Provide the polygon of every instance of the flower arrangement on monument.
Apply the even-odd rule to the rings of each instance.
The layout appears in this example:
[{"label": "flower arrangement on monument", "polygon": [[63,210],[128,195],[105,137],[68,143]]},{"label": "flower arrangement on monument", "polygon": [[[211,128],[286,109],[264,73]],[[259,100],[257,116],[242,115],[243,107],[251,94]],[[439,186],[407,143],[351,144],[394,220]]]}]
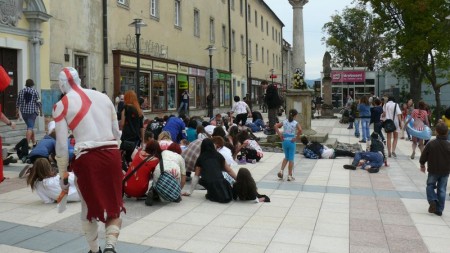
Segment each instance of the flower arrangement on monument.
[{"label": "flower arrangement on monument", "polygon": [[296,70],[293,76],[293,88],[296,89],[301,89],[303,90],[307,88],[306,85],[306,83],[304,81],[304,73],[300,69],[296,69]]}]

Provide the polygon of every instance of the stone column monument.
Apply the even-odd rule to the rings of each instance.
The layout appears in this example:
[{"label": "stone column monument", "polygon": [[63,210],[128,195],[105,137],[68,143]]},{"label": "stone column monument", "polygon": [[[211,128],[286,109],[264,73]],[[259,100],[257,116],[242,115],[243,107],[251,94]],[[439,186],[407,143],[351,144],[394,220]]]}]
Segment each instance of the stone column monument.
[{"label": "stone column monument", "polygon": [[332,97],[332,89],[331,80],[332,82],[331,73],[331,56],[329,52],[325,52],[323,59],[323,70],[322,87],[324,103],[322,106],[322,114],[321,118],[330,118],[335,117],[333,112]]},{"label": "stone column monument", "polygon": [[303,18],[303,6],[308,3],[309,0],[289,0],[289,2],[293,7],[293,57],[291,69],[292,67],[292,74],[295,69],[301,69],[305,74],[305,54],[304,41]]}]

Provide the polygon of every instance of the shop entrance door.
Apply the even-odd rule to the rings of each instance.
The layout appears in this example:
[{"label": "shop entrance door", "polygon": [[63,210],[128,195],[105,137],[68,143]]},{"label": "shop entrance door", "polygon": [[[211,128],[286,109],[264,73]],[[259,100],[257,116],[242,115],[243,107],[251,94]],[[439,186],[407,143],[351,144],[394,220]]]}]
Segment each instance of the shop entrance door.
[{"label": "shop entrance door", "polygon": [[0,95],[0,103],[2,107],[3,112],[8,118],[12,119],[16,119],[16,101],[18,92],[17,75],[18,77],[17,70],[17,50],[12,49],[0,48],[0,63],[6,71],[10,76],[12,80],[11,85],[4,90]]}]

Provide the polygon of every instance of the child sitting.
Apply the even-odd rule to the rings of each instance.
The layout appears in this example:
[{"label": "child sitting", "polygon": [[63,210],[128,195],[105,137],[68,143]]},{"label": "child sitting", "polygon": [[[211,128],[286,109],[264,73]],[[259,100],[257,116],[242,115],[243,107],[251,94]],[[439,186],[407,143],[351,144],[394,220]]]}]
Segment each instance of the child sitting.
[{"label": "child sitting", "polygon": [[233,199],[236,200],[239,198],[239,200],[252,200],[256,203],[263,202],[270,202],[270,198],[265,195],[260,195],[257,191],[256,184],[250,172],[247,168],[240,168],[236,177],[236,181],[233,185]]},{"label": "child sitting", "polygon": [[[54,203],[57,199],[61,192],[60,181],[60,176],[53,170],[51,165],[47,158],[37,158],[33,165],[27,178],[27,184],[31,187],[32,191],[36,191],[39,197],[46,203]],[[73,172],[69,172],[69,191],[67,199],[69,201],[81,201],[76,188],[74,180],[74,176]]]}]

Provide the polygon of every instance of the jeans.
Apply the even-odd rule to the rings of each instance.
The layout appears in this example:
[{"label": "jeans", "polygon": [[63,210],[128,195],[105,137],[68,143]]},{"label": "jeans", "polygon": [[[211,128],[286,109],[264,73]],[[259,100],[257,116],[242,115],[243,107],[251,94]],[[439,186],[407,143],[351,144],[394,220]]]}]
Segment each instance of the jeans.
[{"label": "jeans", "polygon": [[374,123],[374,132],[378,133],[378,134],[382,141],[386,140],[385,139],[384,136],[382,132],[382,123],[380,122],[376,122],[378,123]]},{"label": "jeans", "polygon": [[259,119],[258,119],[253,122],[254,124],[262,129],[265,129],[266,127],[263,120]]},{"label": "jeans", "polygon": [[382,166],[384,162],[384,160],[383,155],[379,152],[357,152],[354,157],[352,164],[354,166],[358,166],[360,160],[364,160],[366,161],[364,165],[362,165],[362,169],[365,169],[367,165],[369,165],[373,168],[378,168]]},{"label": "jeans", "polygon": [[189,113],[188,112],[188,102],[183,102],[183,100],[180,104],[180,106],[178,110],[179,115],[181,111],[183,109],[185,114]]},{"label": "jeans", "polygon": [[428,173],[426,192],[428,202],[435,201],[436,201],[436,211],[439,212],[443,212],[445,204],[447,183],[449,175],[439,175],[431,173]]},{"label": "jeans", "polygon": [[359,137],[360,135],[359,126],[360,120],[359,118],[355,118],[354,122],[355,132],[355,137]]},{"label": "jeans", "polygon": [[[370,128],[369,126],[370,122],[370,118],[362,118],[360,119],[361,123],[362,139],[364,142],[370,138]],[[356,133],[356,130],[355,131]]]}]

